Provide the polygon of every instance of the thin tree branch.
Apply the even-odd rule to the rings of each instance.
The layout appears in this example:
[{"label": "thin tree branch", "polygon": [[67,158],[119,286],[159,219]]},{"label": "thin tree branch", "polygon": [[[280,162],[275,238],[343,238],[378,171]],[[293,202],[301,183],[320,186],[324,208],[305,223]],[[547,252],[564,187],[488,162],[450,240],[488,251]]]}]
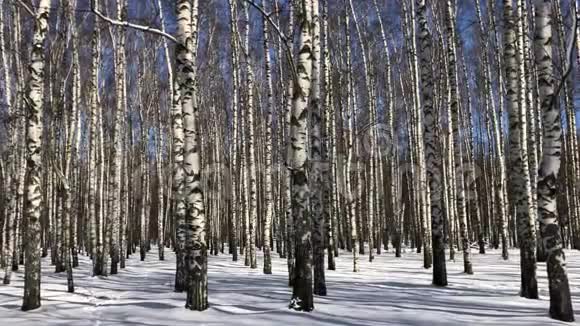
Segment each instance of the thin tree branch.
[{"label": "thin tree branch", "polygon": [[173,36],[161,30],[153,28],[149,26],[145,26],[131,23],[130,22],[117,20],[104,15],[96,8],[94,0],[91,0],[91,11],[101,19],[109,23],[114,25],[126,27],[154,34],[159,35],[168,39],[177,44],[181,43]]},{"label": "thin tree branch", "polygon": [[5,180],[5,174],[4,169],[5,171],[3,160],[0,160],[0,179]]},{"label": "thin tree branch", "polygon": [[573,19],[572,30],[569,36],[568,43],[566,50],[566,59],[567,59],[563,73],[558,85],[551,99],[551,105],[554,105],[555,99],[559,94],[561,90],[572,70],[573,63],[574,59],[573,57],[574,53],[574,45],[576,38],[577,34],[578,14],[574,11]]},{"label": "thin tree branch", "polygon": [[286,55],[287,59],[290,64],[294,82],[297,84],[298,82],[298,74],[294,62],[291,45],[289,45],[289,41],[285,34],[284,34],[271,18],[271,14],[268,14],[262,7],[258,5],[252,0],[243,0],[258,10],[261,14],[268,22],[281,39],[284,45]]},{"label": "thin tree branch", "polygon": [[16,2],[24,8],[27,13],[34,17],[35,16],[36,16],[35,12],[31,9],[31,7],[26,4],[26,3],[21,0],[15,0]]},{"label": "thin tree branch", "polygon": [[288,40],[286,36],[272,20],[270,16],[272,15],[270,14],[269,14],[261,7],[255,3],[251,0],[245,0],[247,3],[251,5],[259,11],[265,19],[267,19],[269,23],[272,27],[278,34],[282,40],[287,44]]}]

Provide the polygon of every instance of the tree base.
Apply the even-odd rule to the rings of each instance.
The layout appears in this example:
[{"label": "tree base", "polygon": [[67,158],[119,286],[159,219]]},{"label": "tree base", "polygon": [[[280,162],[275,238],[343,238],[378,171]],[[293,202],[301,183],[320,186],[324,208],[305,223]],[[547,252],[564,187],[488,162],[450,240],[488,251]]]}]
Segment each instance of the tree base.
[{"label": "tree base", "polygon": [[327,296],[327,289],[325,285],[326,284],[321,284],[317,286],[315,286],[313,294],[314,293],[316,295],[323,296]]},{"label": "tree base", "polygon": [[292,310],[309,312],[314,309],[313,300],[312,268],[310,255],[311,251],[308,245],[297,244],[296,249],[296,258],[293,283],[293,292],[289,307]]},{"label": "tree base", "polygon": [[207,281],[204,280],[202,276],[199,280],[193,280],[191,285],[188,290],[187,295],[186,308],[192,310],[199,311],[203,311],[209,308],[207,290]]},{"label": "tree base", "polygon": [[21,309],[23,311],[28,311],[40,308],[41,307],[40,294],[41,293],[36,293],[38,294],[30,294],[29,296],[25,296],[23,300],[23,303]]},{"label": "tree base", "polygon": [[464,261],[464,273],[469,275],[473,275],[474,274],[472,265],[470,261]]}]

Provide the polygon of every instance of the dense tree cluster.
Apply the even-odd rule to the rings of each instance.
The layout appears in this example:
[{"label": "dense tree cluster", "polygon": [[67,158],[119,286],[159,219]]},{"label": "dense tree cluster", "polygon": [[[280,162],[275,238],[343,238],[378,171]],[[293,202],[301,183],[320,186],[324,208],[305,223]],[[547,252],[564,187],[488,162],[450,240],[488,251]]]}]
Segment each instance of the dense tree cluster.
[{"label": "dense tree cluster", "polygon": [[[404,246],[423,253],[425,269],[432,268],[434,286],[448,286],[446,262],[460,251],[465,274],[478,273],[470,258],[472,247],[484,255],[488,249],[499,249],[507,261],[509,248],[520,248],[521,297],[538,299],[536,264],[547,262],[551,318],[567,321],[574,319],[563,249],[580,249],[580,155],[573,81],[580,63],[577,1],[564,0],[364,1],[342,0],[0,0],[1,105],[0,112],[0,223],[1,265],[6,286],[11,283],[11,273],[25,265],[24,311],[41,306],[41,258],[49,255],[57,273],[67,273],[67,291],[75,292],[73,275],[81,254],[91,256],[94,276],[122,273],[126,258],[138,252],[142,261],[156,244],[160,261],[167,247],[176,253],[175,292],[186,292],[186,308],[202,311],[208,308],[208,257],[229,253],[235,262],[243,254],[245,265],[271,275],[273,257],[287,260],[292,309],[313,311],[315,295],[326,295],[325,269],[336,269],[334,258],[343,253],[352,255],[352,272],[359,271],[359,259],[368,254],[369,262],[392,247],[399,258]],[[257,249],[263,252],[263,261],[258,261]]]}]

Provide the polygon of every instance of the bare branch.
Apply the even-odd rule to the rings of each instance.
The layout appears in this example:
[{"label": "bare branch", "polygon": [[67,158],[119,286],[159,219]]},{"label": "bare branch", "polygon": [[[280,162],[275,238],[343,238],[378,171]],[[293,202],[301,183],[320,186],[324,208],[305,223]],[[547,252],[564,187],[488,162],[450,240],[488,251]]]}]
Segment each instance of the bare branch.
[{"label": "bare branch", "polygon": [[286,36],[280,29],[272,20],[271,18],[271,14],[269,14],[261,7],[255,3],[251,0],[244,0],[255,8],[256,8],[269,23],[272,27],[277,33],[283,41],[285,43],[289,42]]},{"label": "bare branch", "polygon": [[570,33],[566,50],[566,61],[564,70],[562,76],[551,100],[553,105],[556,97],[558,96],[561,90],[572,70],[573,63],[574,57],[573,59],[574,49],[574,43],[577,36],[577,32],[578,30],[577,26],[578,22],[578,15],[574,9],[573,17],[573,21],[571,33]]},{"label": "bare branch", "polygon": [[32,10],[30,6],[29,6],[24,2],[21,0],[16,0],[17,3],[24,8],[26,12],[32,16],[36,16],[36,15],[33,10]]},{"label": "bare branch", "polygon": [[282,41],[283,42],[287,59],[290,64],[292,72],[294,82],[297,83],[298,77],[297,71],[295,66],[291,47],[288,39],[284,33],[280,29],[271,18],[271,14],[268,14],[262,7],[258,5],[252,0],[243,0],[258,10],[261,14],[268,22],[276,32]]},{"label": "bare branch", "polygon": [[161,30],[147,26],[135,24],[129,22],[117,20],[106,16],[99,11],[98,10],[95,5],[94,0],[91,0],[91,11],[101,19],[109,23],[114,25],[126,27],[154,34],[159,35],[168,39],[177,44],[181,43],[173,36]]}]

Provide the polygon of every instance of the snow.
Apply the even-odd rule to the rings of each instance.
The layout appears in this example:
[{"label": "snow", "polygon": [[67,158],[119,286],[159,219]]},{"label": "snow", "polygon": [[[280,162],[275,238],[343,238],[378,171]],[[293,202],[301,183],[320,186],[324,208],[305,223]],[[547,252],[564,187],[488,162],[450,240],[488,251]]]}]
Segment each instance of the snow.
[{"label": "snow", "polygon": [[[20,326],[25,325],[126,325],[145,326],[168,325],[174,326],[187,325],[440,325],[539,325],[572,325],[548,318],[549,300],[545,264],[538,263],[538,277],[541,300],[530,300],[519,297],[519,252],[514,250],[510,251],[510,261],[502,261],[500,251],[490,251],[487,255],[472,254],[475,275],[462,274],[463,264],[459,253],[455,262],[447,262],[449,286],[443,289],[431,286],[431,270],[422,269],[422,255],[409,251],[403,253],[403,258],[395,258],[393,252],[383,253],[370,263],[367,256],[360,256],[360,272],[352,273],[352,256],[346,252],[337,258],[337,271],[326,271],[328,297],[315,297],[315,309],[312,313],[294,312],[288,308],[292,290],[287,285],[286,260],[273,256],[273,275],[264,275],[260,267],[253,270],[243,265],[243,259],[233,263],[229,255],[211,256],[209,260],[209,292],[210,308],[202,313],[184,309],[185,294],[173,292],[175,262],[173,253],[167,248],[164,261],[158,261],[156,248],[152,249],[143,263],[136,254],[127,261],[127,267],[117,275],[104,278],[90,276],[90,261],[85,257],[79,257],[81,266],[74,271],[76,294],[66,293],[66,273],[54,274],[48,260],[43,261],[42,296],[42,307],[36,311],[22,312],[23,275],[21,271],[14,274],[11,286],[0,285],[0,325]],[[570,283],[575,308],[580,312],[580,253],[569,251],[567,255]],[[575,319],[580,320],[578,312]]]}]

